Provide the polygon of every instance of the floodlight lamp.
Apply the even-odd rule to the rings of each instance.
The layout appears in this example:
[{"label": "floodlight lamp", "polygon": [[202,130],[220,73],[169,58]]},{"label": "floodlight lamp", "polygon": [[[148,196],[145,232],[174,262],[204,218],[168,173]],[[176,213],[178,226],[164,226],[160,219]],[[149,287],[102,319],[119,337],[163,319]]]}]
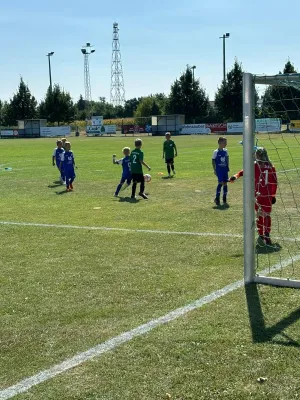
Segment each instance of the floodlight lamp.
[{"label": "floodlight lamp", "polygon": [[81,49],[82,54],[86,54],[86,49]]},{"label": "floodlight lamp", "polygon": [[226,37],[229,38],[230,37],[230,33],[226,33]]},{"label": "floodlight lamp", "polygon": [[91,50],[91,53],[94,53],[95,51],[96,50]]},{"label": "floodlight lamp", "polygon": [[196,69],[196,68],[195,64],[193,67],[192,65],[192,69]]},{"label": "floodlight lamp", "polygon": [[89,47],[92,45],[90,43],[86,43],[86,46]]}]

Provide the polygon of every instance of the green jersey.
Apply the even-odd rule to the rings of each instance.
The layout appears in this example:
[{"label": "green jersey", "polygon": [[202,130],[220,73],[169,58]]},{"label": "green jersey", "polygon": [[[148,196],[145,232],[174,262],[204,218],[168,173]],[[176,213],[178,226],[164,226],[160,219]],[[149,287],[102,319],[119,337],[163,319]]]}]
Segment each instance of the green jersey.
[{"label": "green jersey", "polygon": [[175,153],[175,149],[177,153],[177,151],[176,146],[174,142],[175,141],[170,140],[166,140],[163,145],[163,151],[165,155],[165,158],[166,160],[174,158]]},{"label": "green jersey", "polygon": [[131,152],[130,157],[130,163],[131,173],[134,174],[143,174],[143,171],[141,162],[142,162],[144,158],[144,154],[142,150],[137,148],[136,148]]}]

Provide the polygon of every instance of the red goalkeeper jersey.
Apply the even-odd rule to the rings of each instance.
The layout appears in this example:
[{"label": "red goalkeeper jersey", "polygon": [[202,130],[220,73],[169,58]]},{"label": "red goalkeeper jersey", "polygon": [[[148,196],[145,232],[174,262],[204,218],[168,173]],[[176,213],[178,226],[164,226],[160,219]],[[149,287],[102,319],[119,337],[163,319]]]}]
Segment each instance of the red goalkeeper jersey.
[{"label": "red goalkeeper jersey", "polygon": [[[273,197],[276,195],[277,187],[277,176],[275,167],[268,162],[255,162],[255,196],[258,197],[269,197],[267,196]],[[243,169],[236,174],[236,178],[243,176]]]}]

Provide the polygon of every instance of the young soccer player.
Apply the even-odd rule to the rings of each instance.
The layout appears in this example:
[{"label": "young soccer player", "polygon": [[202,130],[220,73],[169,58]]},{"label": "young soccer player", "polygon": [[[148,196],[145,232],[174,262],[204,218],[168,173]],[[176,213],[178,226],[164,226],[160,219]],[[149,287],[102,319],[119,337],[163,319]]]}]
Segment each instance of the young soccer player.
[{"label": "young soccer player", "polygon": [[64,150],[65,148],[65,144],[67,140],[66,138],[62,138],[61,142],[62,140],[62,146]]},{"label": "young soccer player", "polygon": [[229,164],[229,157],[228,152],[226,148],[227,143],[227,139],[224,137],[219,137],[218,142],[218,148],[213,153],[212,160],[212,164],[215,176],[217,176],[218,182],[216,193],[215,203],[218,207],[220,204],[220,197],[222,188],[223,186],[223,203],[226,204],[227,202],[227,198],[228,188],[227,184],[228,180]]},{"label": "young soccer player", "polygon": [[[257,230],[259,235],[258,244],[263,245],[272,245],[272,242],[270,238],[271,228],[271,216],[272,206],[276,203],[277,181],[277,177],[276,170],[269,159],[266,148],[257,148],[255,154],[255,189],[255,210],[257,214],[256,225],[257,223]],[[229,179],[233,182],[240,177],[243,176],[243,169]]]},{"label": "young soccer player", "polygon": [[65,174],[66,186],[66,191],[68,192],[73,190],[73,182],[75,178],[76,177],[74,168],[75,166],[75,162],[73,153],[71,150],[71,143],[66,141],[65,144],[65,152],[62,154],[61,159],[61,168],[63,168]]},{"label": "young soccer player", "polygon": [[177,157],[178,153],[177,152],[177,148],[175,142],[171,139],[171,135],[168,131],[165,135],[166,140],[164,141],[163,146],[163,160],[164,158],[167,165],[168,176],[171,177],[171,168],[174,175],[176,174],[174,167],[174,157]]},{"label": "young soccer player", "polygon": [[143,171],[142,166],[144,165],[150,172],[151,168],[144,162],[144,154],[142,150],[141,151],[142,144],[142,140],[140,139],[136,139],[135,142],[135,149],[131,152],[130,157],[130,166],[133,184],[132,187],[132,194],[131,198],[135,198],[136,188],[138,183],[140,183],[140,190],[139,195],[144,199],[148,199],[148,198],[144,193],[145,186],[144,179]]},{"label": "young soccer player", "polygon": [[125,147],[122,151],[125,157],[119,160],[116,159],[116,155],[113,155],[113,164],[123,165],[122,166],[122,174],[121,179],[119,185],[118,184],[114,197],[118,197],[120,191],[124,183],[126,182],[124,189],[130,185],[131,184],[131,180],[130,161],[130,149],[129,147]]},{"label": "young soccer player", "polygon": [[60,177],[59,177],[61,184],[64,184],[65,178],[63,168],[61,170],[61,157],[64,152],[64,150],[62,147],[62,142],[61,140],[57,140],[56,144],[57,146],[54,150],[52,158],[53,167],[54,166],[56,165],[60,172]]}]

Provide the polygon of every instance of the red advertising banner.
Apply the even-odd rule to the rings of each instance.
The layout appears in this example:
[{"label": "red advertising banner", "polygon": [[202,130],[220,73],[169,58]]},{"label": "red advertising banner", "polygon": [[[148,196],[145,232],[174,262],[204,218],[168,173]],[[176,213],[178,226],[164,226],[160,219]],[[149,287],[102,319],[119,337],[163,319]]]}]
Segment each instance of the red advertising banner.
[{"label": "red advertising banner", "polygon": [[123,132],[124,134],[131,133],[142,133],[146,132],[145,126],[143,125],[123,125]]},{"label": "red advertising banner", "polygon": [[223,133],[227,132],[227,124],[225,123],[209,123],[211,124],[206,124],[206,128],[210,130],[211,133]]}]

